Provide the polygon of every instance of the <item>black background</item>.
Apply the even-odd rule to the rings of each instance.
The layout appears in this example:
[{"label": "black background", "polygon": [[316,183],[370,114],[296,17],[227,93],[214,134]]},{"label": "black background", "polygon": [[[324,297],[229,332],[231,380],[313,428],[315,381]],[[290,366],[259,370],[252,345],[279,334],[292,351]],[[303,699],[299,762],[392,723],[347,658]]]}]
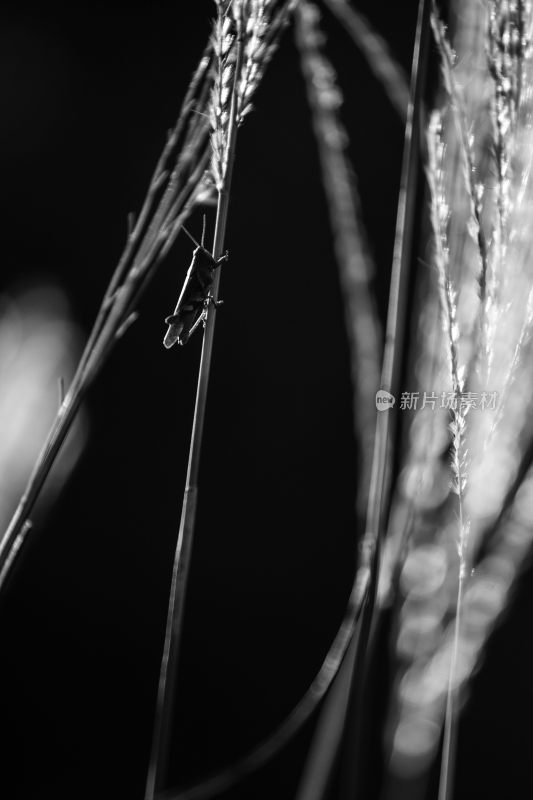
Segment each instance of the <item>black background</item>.
[{"label": "black background", "polygon": [[[352,578],[355,558],[357,454],[352,435],[348,357],[338,285],[317,161],[296,54],[289,30],[256,98],[255,109],[241,130],[227,237],[231,260],[223,269],[221,296],[201,476],[200,510],[194,551],[179,690],[175,783],[183,784],[229,763],[270,731],[295,704],[318,669],[340,621]],[[0,601],[1,785],[11,799],[143,797],[171,571],[179,519],[201,336],[184,348],[163,350],[164,318],[172,309],[191,254],[189,242],[179,240],[142,301],[140,318],[117,348],[87,399],[91,436],[83,458]],[[65,286],[76,318],[87,334],[126,237],[126,214],[139,209],[156,159],[209,31],[211,2],[71,4],[70,8],[26,3],[0,6],[1,289],[32,279],[49,280]],[[477,677],[461,731],[457,797],[529,797],[533,788],[529,761],[533,737],[529,722],[533,705],[528,613],[533,601],[524,585],[506,625],[493,639],[487,664]],[[363,61],[337,27],[327,24],[345,95],[344,113],[363,202],[362,212],[377,267],[376,292],[384,315],[404,130]],[[412,53],[417,2],[358,2],[408,70]],[[293,798],[309,731],[267,769],[227,797]],[[201,216],[190,221],[199,236]]]}]

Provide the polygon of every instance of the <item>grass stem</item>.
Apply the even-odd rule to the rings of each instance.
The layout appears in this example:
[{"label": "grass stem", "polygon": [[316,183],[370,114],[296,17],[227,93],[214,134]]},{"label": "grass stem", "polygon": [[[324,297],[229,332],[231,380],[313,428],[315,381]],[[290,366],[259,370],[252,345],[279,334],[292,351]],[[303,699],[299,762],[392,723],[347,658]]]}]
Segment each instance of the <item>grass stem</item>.
[{"label": "grass stem", "polygon": [[[190,559],[195,527],[198,492],[198,478],[214,337],[215,311],[220,279],[220,270],[216,270],[212,289],[213,303],[208,311],[205,325],[195,405],[188,465],[179,532],[173,570],[163,654],[159,682],[155,723],[145,796],[146,800],[152,800],[158,792],[162,791],[167,778],[172,732],[172,718],[181,644],[185,602],[190,566]],[[213,256],[216,261],[222,253],[224,246],[237,135],[237,84],[242,62],[242,19],[238,23],[236,67],[234,73],[227,150],[227,166],[222,185],[219,189],[213,251]]]}]

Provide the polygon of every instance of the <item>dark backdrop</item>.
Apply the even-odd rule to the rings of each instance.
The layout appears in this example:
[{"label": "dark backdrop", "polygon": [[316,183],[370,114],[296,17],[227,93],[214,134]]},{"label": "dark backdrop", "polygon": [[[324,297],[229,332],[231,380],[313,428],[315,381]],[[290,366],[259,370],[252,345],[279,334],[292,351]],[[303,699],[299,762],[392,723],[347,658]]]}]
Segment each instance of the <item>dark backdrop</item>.
[{"label": "dark backdrop", "polygon": [[[297,57],[289,31],[256,99],[256,109],[241,129],[227,239],[231,259],[222,272],[223,309],[219,314],[201,474],[200,510],[194,550],[179,693],[176,782],[185,783],[231,761],[270,731],[301,697],[320,664],[341,619],[353,574],[357,453],[352,437],[348,357],[336,269]],[[197,335],[186,348],[162,349],[163,319],[172,309],[192,251],[181,239],[162,267],[141,304],[141,317],[117,348],[87,399],[91,435],[84,455],[57,503],[42,525],[0,604],[1,784],[11,800],[143,797],[172,563],[177,534],[201,337]],[[209,30],[210,1],[167,4],[3,4],[0,9],[0,122],[2,290],[22,279],[49,279],[65,287],[77,320],[87,334],[125,239],[127,213],[139,209],[152,170]],[[527,797],[532,787],[528,760],[533,738],[528,723],[533,707],[530,648],[524,648],[532,599],[523,589],[507,627],[498,634],[487,665],[478,678],[463,727],[459,765],[460,797]],[[329,34],[346,97],[345,111],[377,275],[376,284],[382,315],[385,309],[403,135],[402,127],[360,56],[333,24]],[[309,730],[283,756],[228,797],[293,798]],[[359,2],[408,70],[412,51],[417,2]],[[190,225],[198,237],[202,220],[195,216]]]}]

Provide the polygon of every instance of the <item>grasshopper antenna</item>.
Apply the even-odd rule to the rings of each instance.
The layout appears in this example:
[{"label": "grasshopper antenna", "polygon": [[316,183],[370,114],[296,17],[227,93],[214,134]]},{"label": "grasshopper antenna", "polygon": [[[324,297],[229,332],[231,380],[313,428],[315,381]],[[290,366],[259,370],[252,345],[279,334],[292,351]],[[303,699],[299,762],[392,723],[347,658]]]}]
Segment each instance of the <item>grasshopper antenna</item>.
[{"label": "grasshopper antenna", "polygon": [[202,233],[201,244],[203,248],[204,246],[205,239],[206,225],[206,216],[204,213],[203,218],[203,222]]},{"label": "grasshopper antenna", "polygon": [[[202,236],[202,244],[201,246],[195,238],[184,225],[182,225],[182,229],[191,240],[196,247],[203,247],[203,233]],[[205,215],[204,217],[204,231],[205,229]]]}]

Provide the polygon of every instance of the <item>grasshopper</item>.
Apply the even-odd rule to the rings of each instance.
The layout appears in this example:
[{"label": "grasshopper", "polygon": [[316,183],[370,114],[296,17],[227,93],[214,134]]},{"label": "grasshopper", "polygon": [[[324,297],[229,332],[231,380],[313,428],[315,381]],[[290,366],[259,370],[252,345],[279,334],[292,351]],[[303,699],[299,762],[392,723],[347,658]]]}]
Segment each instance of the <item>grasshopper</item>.
[{"label": "grasshopper", "polygon": [[211,288],[214,278],[214,271],[229,257],[227,252],[217,260],[204,246],[205,224],[204,218],[204,229],[202,233],[202,244],[198,243],[190,233],[184,227],[183,229],[196,246],[191,263],[174,311],[165,321],[169,326],[163,341],[164,346],[168,349],[176,343],[184,345],[198,326],[206,320],[209,305],[220,306],[223,301],[215,301],[211,292]]}]

